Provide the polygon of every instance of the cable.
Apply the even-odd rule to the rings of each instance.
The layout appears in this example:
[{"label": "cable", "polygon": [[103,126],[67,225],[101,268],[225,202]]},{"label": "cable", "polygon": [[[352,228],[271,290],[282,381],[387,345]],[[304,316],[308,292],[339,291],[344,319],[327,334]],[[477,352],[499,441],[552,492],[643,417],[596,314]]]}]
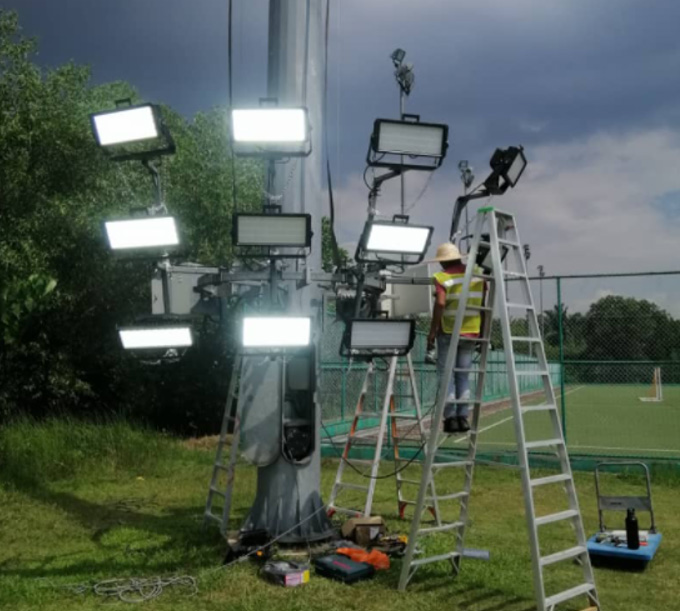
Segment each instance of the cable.
[{"label": "cable", "polygon": [[[335,267],[338,268],[342,266],[342,260],[339,249],[335,232],[335,207],[332,183],[332,175],[330,159],[330,151],[328,133],[328,91],[329,41],[330,19],[330,0],[326,0],[326,7],[324,41],[324,72],[323,95],[324,131],[326,162],[327,183],[330,213],[330,233],[332,254]],[[335,137],[340,137],[338,132]]]},{"label": "cable", "polygon": [[409,212],[412,208],[413,209],[423,196],[429,187],[431,181],[435,173],[431,171],[421,191],[417,197],[405,210],[405,212]]},{"label": "cable", "polygon": [[321,420],[321,425],[325,432],[333,450],[340,459],[348,466],[361,476],[367,479],[373,479],[378,480],[390,478],[395,476],[412,464],[418,457],[425,447],[426,443],[421,444],[420,446],[413,456],[400,467],[392,472],[387,474],[376,476],[367,475],[361,471],[339,451],[333,440],[331,435],[324,423]]}]

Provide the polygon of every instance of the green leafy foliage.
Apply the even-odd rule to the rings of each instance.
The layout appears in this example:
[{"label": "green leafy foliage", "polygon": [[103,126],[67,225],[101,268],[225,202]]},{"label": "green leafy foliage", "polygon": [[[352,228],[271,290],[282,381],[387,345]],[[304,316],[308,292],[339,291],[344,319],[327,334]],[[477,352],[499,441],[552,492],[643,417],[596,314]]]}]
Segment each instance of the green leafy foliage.
[{"label": "green leafy foliage", "polygon": [[[0,343],[0,418],[26,412],[38,417],[65,410],[77,414],[126,413],[154,420],[160,425],[190,433],[212,427],[219,421],[229,366],[221,332],[213,326],[204,331],[198,346],[179,365],[150,369],[121,352],[115,327],[150,311],[151,266],[148,262],[115,260],[107,250],[101,224],[107,218],[127,216],[132,207],[148,207],[153,201],[152,180],[139,162],[112,163],[97,146],[91,132],[89,114],[113,108],[115,100],[129,98],[136,104],[139,98],[131,85],[121,82],[92,86],[88,68],[69,64],[44,72],[34,62],[36,42],[22,37],[16,13],[0,10]],[[214,265],[229,265],[232,259],[230,232],[233,209],[254,209],[260,202],[260,164],[231,158],[224,110],[214,109],[189,121],[166,107],[162,112],[177,144],[177,155],[164,158],[160,169],[165,203],[179,221],[185,260]],[[235,179],[237,200],[233,198]]]}]

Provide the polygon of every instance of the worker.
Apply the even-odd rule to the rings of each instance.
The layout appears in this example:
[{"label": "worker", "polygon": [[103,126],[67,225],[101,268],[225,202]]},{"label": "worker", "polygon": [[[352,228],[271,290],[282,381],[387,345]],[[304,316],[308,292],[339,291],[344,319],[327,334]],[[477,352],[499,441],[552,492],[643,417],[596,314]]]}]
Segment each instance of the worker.
[{"label": "worker", "polygon": [[[438,246],[435,257],[431,262],[439,262],[442,269],[433,276],[436,294],[430,330],[427,342],[428,353],[432,353],[436,345],[436,362],[439,379],[443,376],[460,296],[462,289],[466,268],[459,250],[454,244],[448,242]],[[447,386],[447,394],[444,412],[444,432],[449,433],[467,432],[470,428],[468,417],[469,407],[465,401],[470,399],[469,375],[476,346],[475,342],[460,339],[455,360],[455,368]],[[467,310],[461,326],[461,338],[478,338],[481,330],[482,319],[480,310]],[[483,306],[485,287],[484,280],[473,277],[471,281],[468,302],[468,306]]]}]

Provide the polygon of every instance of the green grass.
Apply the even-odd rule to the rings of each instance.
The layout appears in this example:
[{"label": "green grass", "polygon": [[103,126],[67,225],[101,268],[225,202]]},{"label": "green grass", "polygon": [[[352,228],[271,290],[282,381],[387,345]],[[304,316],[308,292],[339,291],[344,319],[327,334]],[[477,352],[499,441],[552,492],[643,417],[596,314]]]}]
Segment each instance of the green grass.
[{"label": "green grass", "polygon": [[[50,423],[44,426],[26,423],[0,430],[0,542],[0,608],[20,611],[39,609],[47,611],[131,608],[123,603],[105,601],[91,593],[76,594],[63,586],[118,577],[190,574],[198,577],[199,593],[194,597],[169,589],[157,599],[145,604],[144,609],[259,611],[398,611],[456,609],[471,611],[529,611],[534,608],[530,564],[519,480],[516,470],[479,466],[471,502],[471,523],[467,545],[491,551],[491,562],[465,561],[461,575],[453,580],[439,564],[420,571],[406,594],[396,591],[400,562],[373,580],[348,587],[314,576],[308,585],[290,590],[266,584],[258,577],[256,567],[248,563],[220,569],[225,544],[213,529],[203,531],[201,516],[213,456],[211,450],[191,450],[181,443],[118,423],[99,427],[92,438],[87,425]],[[675,611],[680,593],[677,576],[680,565],[680,519],[677,512],[680,495],[677,479],[654,484],[655,503],[664,541],[654,563],[642,574],[597,568],[596,577],[605,611],[644,610]],[[386,517],[391,532],[407,532],[409,523],[397,520],[392,479],[378,482],[374,510]],[[255,469],[244,465],[238,472],[234,510],[235,526],[244,518],[255,490]],[[575,474],[587,530],[595,531],[597,523],[591,473]],[[640,483],[631,477],[606,476],[606,480],[621,493],[632,493]],[[335,460],[323,462],[322,489],[327,496],[337,468]],[[558,494],[536,498],[541,513],[558,509]],[[570,533],[556,530],[547,543],[554,549],[568,544]],[[550,580],[554,587],[566,586],[571,567],[562,567]],[[443,535],[427,542],[428,551],[444,550],[451,543]],[[26,478],[32,471],[17,467],[20,457],[28,458],[32,469],[44,475]],[[44,448],[30,448],[41,442]]]},{"label": "green grass", "polygon": [[[680,386],[664,387],[664,400],[660,403],[643,403],[638,398],[648,395],[649,387],[634,385],[575,385],[566,387],[566,432],[569,449],[572,454],[591,454],[637,456],[648,458],[680,458]],[[482,432],[479,438],[482,449],[509,449],[515,446],[514,426],[509,409],[505,409],[482,418]],[[551,438],[548,421],[540,414],[526,414],[527,438]],[[559,404],[560,396],[558,388],[557,396]]]}]

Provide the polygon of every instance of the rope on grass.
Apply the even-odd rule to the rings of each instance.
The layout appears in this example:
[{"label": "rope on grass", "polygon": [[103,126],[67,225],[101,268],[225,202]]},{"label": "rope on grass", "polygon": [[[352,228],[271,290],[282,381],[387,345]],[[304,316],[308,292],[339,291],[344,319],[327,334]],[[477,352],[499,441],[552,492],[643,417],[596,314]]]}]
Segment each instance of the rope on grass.
[{"label": "rope on grass", "polygon": [[78,584],[66,586],[75,593],[82,594],[90,591],[97,595],[107,598],[113,597],[124,603],[142,603],[159,597],[166,588],[175,586],[189,589],[188,596],[193,596],[199,593],[196,578],[186,575],[173,577],[164,577],[108,579],[92,585],[86,584]]}]

